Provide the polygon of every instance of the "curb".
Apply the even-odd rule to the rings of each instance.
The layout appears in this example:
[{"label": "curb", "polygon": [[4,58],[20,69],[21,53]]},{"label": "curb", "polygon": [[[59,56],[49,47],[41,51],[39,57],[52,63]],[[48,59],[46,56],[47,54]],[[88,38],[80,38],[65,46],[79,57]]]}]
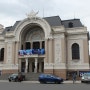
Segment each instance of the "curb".
[{"label": "curb", "polygon": [[[72,83],[73,85],[73,81],[64,81],[63,83],[69,84]],[[75,83],[81,83],[81,81],[75,81]]]},{"label": "curb", "polygon": [[[38,81],[22,81],[22,83],[41,83]],[[64,81],[63,84],[73,84],[73,81]],[[0,80],[0,82],[10,82],[7,80]],[[81,83],[81,81],[75,81],[76,84]]]},{"label": "curb", "polygon": [[41,83],[38,81],[22,81],[22,83]]},{"label": "curb", "polygon": [[10,82],[7,80],[0,80],[0,82]]},{"label": "curb", "polygon": [[[38,81],[22,81],[22,83],[41,83]],[[63,84],[73,84],[73,81],[64,81]],[[80,83],[82,82],[80,81],[75,81],[75,83],[79,84]]]}]

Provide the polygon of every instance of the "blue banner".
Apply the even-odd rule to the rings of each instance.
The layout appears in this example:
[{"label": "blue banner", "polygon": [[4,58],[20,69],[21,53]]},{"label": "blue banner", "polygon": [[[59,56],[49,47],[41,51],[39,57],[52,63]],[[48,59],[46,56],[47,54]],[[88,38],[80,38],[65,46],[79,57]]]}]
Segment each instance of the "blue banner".
[{"label": "blue banner", "polygon": [[18,54],[19,52],[19,55],[29,55],[36,54],[41,55],[45,54],[45,49],[28,49],[26,50],[19,50]]},{"label": "blue banner", "polygon": [[79,71],[79,76],[81,77],[85,74],[90,74],[90,71]]}]

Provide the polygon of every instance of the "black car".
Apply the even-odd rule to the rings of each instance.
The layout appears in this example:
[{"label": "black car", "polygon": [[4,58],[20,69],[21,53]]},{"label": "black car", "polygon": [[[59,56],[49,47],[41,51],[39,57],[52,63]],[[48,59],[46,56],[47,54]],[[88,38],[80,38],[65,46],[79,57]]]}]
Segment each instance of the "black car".
[{"label": "black car", "polygon": [[25,75],[21,74],[11,74],[8,78],[9,82],[13,81],[18,82],[19,81],[20,82],[25,80]]},{"label": "black car", "polygon": [[42,83],[55,83],[59,84],[63,82],[65,80],[63,78],[50,74],[41,74],[39,77],[39,82]]}]

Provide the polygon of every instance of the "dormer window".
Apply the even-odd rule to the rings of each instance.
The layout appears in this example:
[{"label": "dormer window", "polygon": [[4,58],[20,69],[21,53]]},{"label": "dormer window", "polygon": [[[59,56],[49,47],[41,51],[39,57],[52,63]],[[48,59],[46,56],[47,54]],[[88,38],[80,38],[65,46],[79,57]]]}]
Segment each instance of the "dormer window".
[{"label": "dormer window", "polygon": [[9,31],[10,31],[10,29],[6,30]]},{"label": "dormer window", "polygon": [[69,22],[68,27],[71,28],[73,27],[73,23],[71,22]]}]

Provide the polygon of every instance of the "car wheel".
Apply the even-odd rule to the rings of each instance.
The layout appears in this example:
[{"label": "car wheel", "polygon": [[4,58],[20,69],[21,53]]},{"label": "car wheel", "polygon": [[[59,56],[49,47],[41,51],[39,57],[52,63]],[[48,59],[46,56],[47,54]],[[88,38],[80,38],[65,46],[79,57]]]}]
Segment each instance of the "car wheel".
[{"label": "car wheel", "polygon": [[48,83],[45,81],[40,81],[40,83],[44,84]]},{"label": "car wheel", "polygon": [[25,81],[25,79],[24,77],[22,81]]},{"label": "car wheel", "polygon": [[55,84],[58,84],[57,80],[56,82],[55,80]]},{"label": "car wheel", "polygon": [[54,83],[59,84],[62,82],[57,81]]},{"label": "car wheel", "polygon": [[18,81],[21,82],[21,80]]},{"label": "car wheel", "polygon": [[23,80],[19,79],[18,78],[18,82],[21,82]]},{"label": "car wheel", "polygon": [[38,82],[42,83],[40,84],[45,84],[47,82],[42,80]]},{"label": "car wheel", "polygon": [[40,81],[41,84],[44,82]]},{"label": "car wheel", "polygon": [[61,84],[61,82],[58,82],[58,84]]},{"label": "car wheel", "polygon": [[15,79],[15,82],[18,82],[18,79]]},{"label": "car wheel", "polygon": [[84,83],[84,81],[81,81],[81,83]]},{"label": "car wheel", "polygon": [[9,81],[10,82],[11,82],[10,78]]}]

